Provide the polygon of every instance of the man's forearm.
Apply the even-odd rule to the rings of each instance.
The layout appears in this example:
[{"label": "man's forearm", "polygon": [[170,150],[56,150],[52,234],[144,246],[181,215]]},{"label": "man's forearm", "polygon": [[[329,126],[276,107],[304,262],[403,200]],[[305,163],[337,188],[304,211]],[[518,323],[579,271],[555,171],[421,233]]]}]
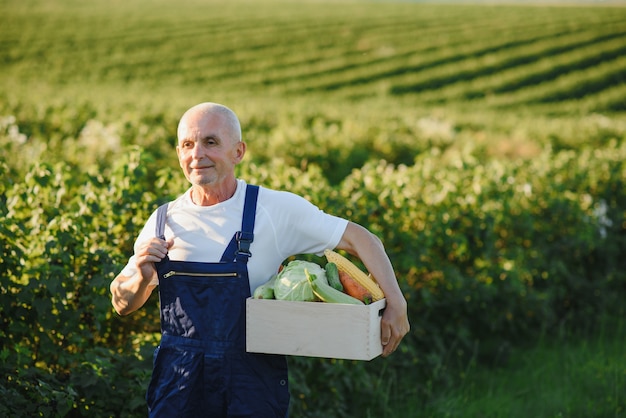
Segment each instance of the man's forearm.
[{"label": "man's forearm", "polygon": [[127,315],[142,307],[149,297],[155,286],[151,284],[137,275],[130,277],[124,276],[120,274],[115,279],[110,285],[110,289],[112,296],[112,305],[118,314],[123,315]]}]

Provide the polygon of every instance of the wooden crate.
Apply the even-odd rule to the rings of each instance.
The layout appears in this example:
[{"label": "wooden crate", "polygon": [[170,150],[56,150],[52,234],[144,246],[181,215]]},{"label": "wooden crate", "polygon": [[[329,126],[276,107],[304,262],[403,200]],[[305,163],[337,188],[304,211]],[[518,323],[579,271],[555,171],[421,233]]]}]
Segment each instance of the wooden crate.
[{"label": "wooden crate", "polygon": [[368,305],[355,305],[314,302],[297,302],[248,298],[246,318],[247,351],[252,352],[328,358],[360,360],[370,360],[382,354],[380,325],[382,312],[386,304],[384,299]]}]

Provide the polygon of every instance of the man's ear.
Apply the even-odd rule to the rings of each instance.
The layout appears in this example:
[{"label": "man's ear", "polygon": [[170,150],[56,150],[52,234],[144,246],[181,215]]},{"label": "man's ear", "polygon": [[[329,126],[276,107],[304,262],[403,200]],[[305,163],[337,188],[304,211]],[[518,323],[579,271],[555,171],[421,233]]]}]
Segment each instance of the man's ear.
[{"label": "man's ear", "polygon": [[234,162],[237,163],[241,162],[245,154],[246,150],[246,143],[242,141],[241,141],[237,143],[236,150],[234,158]]},{"label": "man's ear", "polygon": [[183,166],[180,160],[180,151],[181,153],[180,146],[178,145],[176,145],[176,151],[179,162],[179,164],[182,168]]}]

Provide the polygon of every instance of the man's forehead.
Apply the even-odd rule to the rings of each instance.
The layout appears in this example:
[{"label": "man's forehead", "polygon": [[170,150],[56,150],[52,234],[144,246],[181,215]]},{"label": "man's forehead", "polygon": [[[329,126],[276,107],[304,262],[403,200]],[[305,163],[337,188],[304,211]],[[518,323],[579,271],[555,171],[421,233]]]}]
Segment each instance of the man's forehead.
[{"label": "man's forehead", "polygon": [[193,118],[184,119],[179,126],[178,133],[179,139],[196,139],[208,137],[218,137],[220,131],[223,127],[223,123],[216,117],[205,115],[205,117]]},{"label": "man's forehead", "polygon": [[214,105],[210,106],[200,106],[191,109],[186,113],[182,117],[178,127],[178,136],[179,142],[183,140],[196,140],[209,137],[223,140],[230,139],[237,141],[241,141],[241,132],[239,123],[234,113],[226,108]]}]

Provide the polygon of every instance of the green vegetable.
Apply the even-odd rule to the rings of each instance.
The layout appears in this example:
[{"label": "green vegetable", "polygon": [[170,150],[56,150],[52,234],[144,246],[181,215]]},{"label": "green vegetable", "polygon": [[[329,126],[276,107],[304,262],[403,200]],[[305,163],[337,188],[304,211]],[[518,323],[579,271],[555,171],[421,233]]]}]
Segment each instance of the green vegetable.
[{"label": "green vegetable", "polygon": [[261,285],[256,288],[252,296],[256,299],[275,299],[274,290],[274,286],[277,276],[278,275],[273,275],[268,281]]},{"label": "green vegetable", "polygon": [[328,262],[325,267],[326,277],[329,285],[339,291],[344,291],[343,286],[339,278],[339,272],[336,264],[332,262]]},{"label": "green vegetable", "polygon": [[311,262],[300,260],[295,260],[288,263],[278,275],[274,284],[274,294],[276,299],[294,301],[313,301],[318,300],[311,287],[304,270],[307,269],[317,276],[319,280],[326,282],[325,270],[317,264]]},{"label": "green vegetable", "polygon": [[326,281],[318,279],[315,275],[309,273],[306,269],[305,273],[315,295],[324,302],[331,303],[338,303],[359,305],[363,305],[363,302],[336,289],[330,286]]}]

